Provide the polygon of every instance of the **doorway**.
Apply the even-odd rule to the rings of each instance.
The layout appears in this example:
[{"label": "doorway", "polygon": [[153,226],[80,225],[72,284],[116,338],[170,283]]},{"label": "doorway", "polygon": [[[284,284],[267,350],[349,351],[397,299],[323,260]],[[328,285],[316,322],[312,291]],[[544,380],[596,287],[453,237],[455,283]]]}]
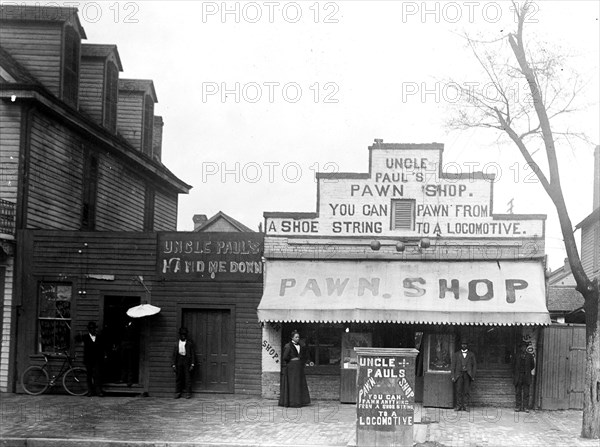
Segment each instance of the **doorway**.
[{"label": "doorway", "polygon": [[103,369],[103,379],[104,383],[117,384],[123,383],[130,387],[135,384],[139,384],[140,378],[139,370],[140,364],[140,332],[139,321],[127,316],[126,311],[130,308],[140,304],[140,297],[124,296],[105,296],[104,305],[103,335],[107,357]]},{"label": "doorway", "polygon": [[194,392],[211,392],[234,393],[234,308],[199,308],[197,309],[184,309],[182,313],[182,326],[187,327],[190,337],[194,341],[196,349],[196,366],[192,379],[192,387]]}]

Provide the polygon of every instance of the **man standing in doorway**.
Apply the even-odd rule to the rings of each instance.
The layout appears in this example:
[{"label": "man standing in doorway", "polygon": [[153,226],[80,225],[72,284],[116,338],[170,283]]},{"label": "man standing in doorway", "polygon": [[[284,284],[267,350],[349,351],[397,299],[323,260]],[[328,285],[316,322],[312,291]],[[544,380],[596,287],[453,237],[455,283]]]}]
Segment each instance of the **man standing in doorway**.
[{"label": "man standing in doorway", "polygon": [[476,371],[476,361],[475,356],[468,348],[468,341],[464,338],[461,343],[461,349],[454,354],[451,364],[451,378],[455,386],[456,406],[456,411],[468,411],[466,402],[470,402],[470,386],[475,377]]},{"label": "man standing in doorway", "polygon": [[520,344],[520,353],[515,357],[514,368],[514,381],[516,396],[515,412],[522,411],[529,412],[529,396],[531,380],[531,373],[535,366],[535,361],[532,354],[530,354],[527,350],[529,344],[523,340]]},{"label": "man standing in doorway", "polygon": [[172,359],[172,367],[176,375],[176,382],[175,399],[180,398],[183,391],[185,391],[185,399],[191,398],[192,386],[192,372],[196,363],[195,354],[195,347],[193,341],[188,339],[188,330],[184,327],[179,328],[179,339],[173,348]]},{"label": "man standing in doorway", "polygon": [[83,338],[84,348],[84,363],[87,370],[87,383],[88,391],[87,396],[90,397],[94,395],[103,396],[103,393],[101,387],[101,373],[102,363],[104,359],[105,352],[101,337],[97,332],[97,326],[94,321],[90,321],[87,326],[88,332]]}]

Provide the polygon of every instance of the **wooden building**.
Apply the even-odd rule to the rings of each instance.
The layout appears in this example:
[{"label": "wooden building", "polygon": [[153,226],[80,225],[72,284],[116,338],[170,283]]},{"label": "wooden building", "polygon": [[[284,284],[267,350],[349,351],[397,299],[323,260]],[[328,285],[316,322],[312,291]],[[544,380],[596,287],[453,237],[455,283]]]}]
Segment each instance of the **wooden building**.
[{"label": "wooden building", "polygon": [[263,324],[263,396],[278,396],[281,349],[293,329],[298,329],[309,348],[310,360],[306,369],[311,395],[354,403],[356,388],[356,346],[419,348],[416,369],[416,398],[426,406],[452,407],[454,401],[449,365],[462,337],[467,337],[478,359],[479,370],[472,394],[473,404],[514,406],[511,364],[520,339],[528,340],[535,351],[539,327],[551,323],[545,304],[544,251],[544,215],[500,214],[494,211],[492,196],[494,176],[480,172],[448,173],[442,167],[443,144],[392,144],[377,140],[369,149],[369,172],[317,174],[317,208],[315,212],[265,212],[265,290],[257,312]]},{"label": "wooden building", "polygon": [[[23,266],[23,297],[39,296],[41,309],[44,299],[58,301],[70,327],[70,349],[81,360],[83,346],[76,340],[86,333],[86,325],[89,320],[97,321],[104,337],[107,357],[104,367],[103,379],[105,392],[145,394],[153,396],[170,397],[174,391],[175,382],[171,365],[171,354],[177,339],[178,328],[185,325],[196,344],[197,367],[193,377],[193,392],[260,394],[261,386],[260,327],[256,315],[256,309],[262,295],[263,267],[263,234],[255,232],[224,231],[212,232],[101,232],[24,230],[19,247],[30,262]],[[36,310],[33,302],[24,301],[18,321],[17,372],[41,359],[31,347],[38,345],[37,352],[48,351],[37,327],[43,317]],[[160,314],[134,319],[127,317],[126,310],[140,304],[151,304],[160,308]],[[127,353],[133,360],[129,368],[123,357]],[[130,343],[125,350],[124,342]],[[21,392],[18,382],[16,391]]]},{"label": "wooden building", "polygon": [[[191,187],[178,178],[161,163],[162,119],[153,113],[157,98],[152,81],[118,79],[122,66],[116,45],[89,45],[81,42],[86,36],[75,8],[28,6],[15,3],[0,5],[0,313],[0,391],[13,391],[21,370],[40,352],[52,353],[74,348],[74,336],[82,330],[89,319],[99,320],[98,306],[112,307],[111,300],[92,304],[87,297],[87,283],[104,279],[91,278],[81,258],[129,249],[137,254],[155,247],[138,246],[132,233],[176,230],[178,195],[189,191]],[[115,285],[121,282],[129,287],[131,277],[144,274],[145,265],[114,265]],[[122,287],[107,287],[107,297],[122,295]],[[60,231],[49,238],[45,230]],[[95,246],[96,242],[111,249],[106,251]],[[111,263],[111,257],[100,261]]]}]

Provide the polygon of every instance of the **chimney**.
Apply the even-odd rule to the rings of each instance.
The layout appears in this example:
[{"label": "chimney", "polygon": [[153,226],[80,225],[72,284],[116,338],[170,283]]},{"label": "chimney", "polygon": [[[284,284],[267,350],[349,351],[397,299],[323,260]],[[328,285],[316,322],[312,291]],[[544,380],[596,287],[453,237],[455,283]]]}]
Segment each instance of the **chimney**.
[{"label": "chimney", "polygon": [[600,205],[600,146],[596,146],[594,154],[594,180],[593,203],[593,210],[597,209]]},{"label": "chimney", "polygon": [[565,273],[567,273],[571,272],[571,267],[568,258],[564,258],[564,269]]},{"label": "chimney", "polygon": [[152,157],[152,151],[153,141],[152,137],[154,120],[154,104],[158,102],[152,80],[124,79],[119,79],[119,90],[117,124],[118,131],[124,138],[138,150]]},{"label": "chimney", "polygon": [[158,161],[161,161],[162,151],[162,139],[163,129],[164,123],[162,117],[158,116],[154,116],[153,138],[152,157]]},{"label": "chimney", "polygon": [[203,224],[207,222],[207,216],[203,214],[197,214],[193,216],[194,227],[194,231],[197,231]]}]

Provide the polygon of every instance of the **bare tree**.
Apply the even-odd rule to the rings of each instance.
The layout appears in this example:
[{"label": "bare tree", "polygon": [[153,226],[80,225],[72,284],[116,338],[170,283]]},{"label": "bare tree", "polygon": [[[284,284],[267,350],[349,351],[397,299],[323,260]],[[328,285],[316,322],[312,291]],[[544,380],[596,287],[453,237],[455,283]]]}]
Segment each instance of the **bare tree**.
[{"label": "bare tree", "polygon": [[[535,42],[524,42],[524,30],[532,3],[528,1],[519,7],[513,2],[516,18],[517,30],[498,40],[490,42],[481,42],[467,36],[467,41],[488,79],[485,89],[481,90],[452,83],[460,91],[462,102],[457,115],[448,122],[451,128],[465,129],[478,127],[496,129],[506,134],[517,147],[524,159],[533,170],[556,209],[568,259],[577,289],[584,298],[586,325],[586,361],[582,437],[596,439],[600,437],[600,370],[599,289],[598,278],[590,279],[584,270],[576,244],[573,228],[565,202],[561,185],[556,148],[557,143],[572,138],[584,138],[584,136],[569,130],[561,131],[552,128],[558,118],[574,111],[575,99],[581,99],[583,84],[576,75],[564,79],[564,56],[550,53],[544,46],[535,46]],[[508,57],[504,59],[488,50],[494,44],[509,46]],[[527,97],[523,98],[521,86],[528,92]],[[542,155],[533,156],[543,147]]]}]

